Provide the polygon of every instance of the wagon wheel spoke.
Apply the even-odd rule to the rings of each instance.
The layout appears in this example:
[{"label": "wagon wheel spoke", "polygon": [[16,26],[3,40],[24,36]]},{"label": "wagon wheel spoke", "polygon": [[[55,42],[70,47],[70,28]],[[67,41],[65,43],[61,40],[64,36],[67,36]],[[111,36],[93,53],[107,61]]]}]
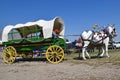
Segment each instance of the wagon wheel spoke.
[{"label": "wagon wheel spoke", "polygon": [[49,48],[48,52],[53,52],[53,47],[52,47],[50,48]]},{"label": "wagon wheel spoke", "polygon": [[54,64],[56,64],[62,61],[64,57],[64,51],[63,50],[60,46],[54,45],[52,46],[51,46],[47,49],[46,53],[46,57],[48,61]]},{"label": "wagon wheel spoke", "polygon": [[10,59],[9,57],[7,61],[6,59],[6,63],[12,64],[14,62],[15,58],[16,57],[10,57]]},{"label": "wagon wheel spoke", "polygon": [[57,55],[57,59],[60,60],[62,58],[58,56]]},{"label": "wagon wheel spoke", "polygon": [[48,58],[51,60],[53,60],[54,57],[52,56]]},{"label": "wagon wheel spoke", "polygon": [[16,51],[14,47],[10,46],[7,47],[3,50],[2,57],[4,61],[5,62],[9,64],[12,64],[15,60],[16,56],[15,58],[16,54]]}]

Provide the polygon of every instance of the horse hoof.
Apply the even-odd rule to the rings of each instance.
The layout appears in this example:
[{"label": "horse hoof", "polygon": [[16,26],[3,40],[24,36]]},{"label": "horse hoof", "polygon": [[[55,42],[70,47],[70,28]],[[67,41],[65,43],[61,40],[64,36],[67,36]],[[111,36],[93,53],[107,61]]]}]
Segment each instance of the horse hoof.
[{"label": "horse hoof", "polygon": [[83,60],[86,60],[86,58],[83,58]]},{"label": "horse hoof", "polygon": [[109,58],[111,56],[106,56]]}]

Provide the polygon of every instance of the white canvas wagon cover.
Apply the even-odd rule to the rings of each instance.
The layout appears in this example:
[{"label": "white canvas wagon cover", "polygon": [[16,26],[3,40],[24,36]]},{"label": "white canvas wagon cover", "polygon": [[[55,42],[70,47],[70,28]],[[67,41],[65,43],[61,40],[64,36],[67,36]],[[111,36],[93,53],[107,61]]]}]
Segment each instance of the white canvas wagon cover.
[{"label": "white canvas wagon cover", "polygon": [[[5,26],[4,30],[3,28],[2,38],[2,42],[7,42],[8,40],[8,35],[10,31],[14,29],[15,30],[19,30],[20,33],[20,31],[23,27],[27,29],[25,30],[29,30],[34,28],[33,27],[37,26],[42,28],[43,32],[43,36],[44,38],[48,38],[52,37],[52,33],[54,29],[59,29],[60,33],[59,34],[60,36],[59,37],[63,38],[64,34],[64,24],[63,20],[59,17],[55,17],[54,19],[48,21],[44,20],[40,20],[33,22],[28,22],[24,24],[16,24],[15,26],[11,25]],[[23,38],[25,35],[22,35]],[[30,33],[25,34],[27,35]]]}]

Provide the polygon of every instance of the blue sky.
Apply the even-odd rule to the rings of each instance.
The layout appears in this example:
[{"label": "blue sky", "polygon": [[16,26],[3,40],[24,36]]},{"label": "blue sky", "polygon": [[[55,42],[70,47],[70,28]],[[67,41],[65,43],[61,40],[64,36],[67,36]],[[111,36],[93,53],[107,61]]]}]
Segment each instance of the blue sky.
[{"label": "blue sky", "polygon": [[[91,30],[93,25],[98,23],[99,27],[104,26],[105,26],[108,24],[115,24],[116,31],[118,34],[118,35],[115,39],[115,40],[120,41],[120,0],[0,0],[0,29],[2,29],[7,25],[14,25],[20,23],[24,23],[36,20],[42,19],[46,20],[50,20],[57,16],[60,16],[63,20],[65,24],[65,35],[74,34],[80,34],[85,30]],[[78,36],[67,36],[68,39],[73,40],[78,38]]]}]

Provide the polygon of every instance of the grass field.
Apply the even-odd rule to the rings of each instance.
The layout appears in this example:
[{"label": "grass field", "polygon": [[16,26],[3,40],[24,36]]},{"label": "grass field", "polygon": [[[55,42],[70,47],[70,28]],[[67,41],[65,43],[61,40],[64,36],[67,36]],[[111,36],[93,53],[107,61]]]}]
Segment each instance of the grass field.
[{"label": "grass field", "polygon": [[97,55],[98,51],[96,49],[95,52],[91,53],[89,53],[91,57],[91,59],[83,60],[82,61],[81,55],[79,58],[79,53],[73,53],[69,55],[66,54],[65,57],[65,61],[70,62],[77,64],[85,63],[86,64],[93,65],[97,66],[98,64],[98,66],[105,63],[112,63],[114,65],[120,65],[120,49],[109,49],[109,53],[110,57],[109,58],[104,55],[102,58],[98,58]]}]

